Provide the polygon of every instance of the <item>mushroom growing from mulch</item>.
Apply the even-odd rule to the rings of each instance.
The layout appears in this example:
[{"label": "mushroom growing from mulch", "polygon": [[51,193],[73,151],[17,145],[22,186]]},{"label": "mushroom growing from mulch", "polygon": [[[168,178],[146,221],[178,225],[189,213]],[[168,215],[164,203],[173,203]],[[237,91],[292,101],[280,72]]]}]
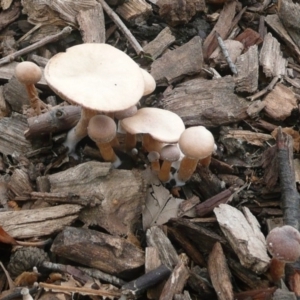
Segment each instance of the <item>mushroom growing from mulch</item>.
[{"label": "mushroom growing from mulch", "polygon": [[76,126],[68,132],[67,138],[64,144],[69,149],[69,153],[74,155],[75,148],[78,142],[87,135],[87,127],[90,119],[101,112],[107,113],[124,110],[136,104],[144,94],[144,77],[138,65],[127,55],[123,52],[107,44],[87,43],[68,48],[65,53],[58,53],[50,59],[45,68],[45,78],[51,89],[63,99],[74,104],[78,104],[82,106],[82,111],[81,118]]}]

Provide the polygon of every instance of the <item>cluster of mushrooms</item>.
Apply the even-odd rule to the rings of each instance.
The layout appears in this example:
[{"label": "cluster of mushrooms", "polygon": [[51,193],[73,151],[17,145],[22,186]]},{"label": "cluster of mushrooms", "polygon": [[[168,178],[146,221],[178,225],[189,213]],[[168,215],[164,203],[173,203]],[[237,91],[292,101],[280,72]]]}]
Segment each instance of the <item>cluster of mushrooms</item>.
[{"label": "cluster of mushrooms", "polygon": [[[208,166],[215,145],[213,135],[204,126],[197,126],[186,129],[182,120],[176,113],[162,109],[149,107],[138,109],[136,105],[142,97],[153,92],[156,86],[154,78],[147,72],[139,67],[127,54],[107,44],[91,44],[87,43],[68,48],[66,52],[57,54],[50,59],[45,68],[44,75],[49,87],[66,102],[82,106],[81,117],[77,125],[68,132],[64,145],[69,149],[69,155],[75,155],[75,149],[78,142],[88,135],[96,144],[104,160],[112,163],[115,168],[122,164],[113,148],[118,146],[117,132],[125,134],[125,150],[129,152],[136,147],[136,135],[142,135],[142,141],[143,149],[148,152],[148,156],[153,171],[157,173],[160,180],[165,183],[175,178],[176,185],[183,185],[192,175],[200,159],[202,165]],[[32,109],[36,114],[40,114],[47,107],[39,98],[34,85],[41,79],[42,73],[38,66],[30,62],[22,62],[16,67],[15,74],[18,80],[26,86]],[[173,176],[170,171],[172,166],[177,170]]]}]

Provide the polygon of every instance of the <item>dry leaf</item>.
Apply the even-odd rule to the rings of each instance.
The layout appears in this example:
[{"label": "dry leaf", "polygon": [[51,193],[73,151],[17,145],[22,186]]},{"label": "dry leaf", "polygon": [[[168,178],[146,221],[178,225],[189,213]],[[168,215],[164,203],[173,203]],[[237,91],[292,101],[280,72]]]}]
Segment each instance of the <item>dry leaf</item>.
[{"label": "dry leaf", "polygon": [[18,244],[16,240],[12,237],[0,226],[0,242],[7,244],[16,245]]},{"label": "dry leaf", "polygon": [[33,282],[37,282],[39,274],[36,272],[24,272],[18,276],[17,277],[14,282],[16,286],[31,286],[35,283]]}]

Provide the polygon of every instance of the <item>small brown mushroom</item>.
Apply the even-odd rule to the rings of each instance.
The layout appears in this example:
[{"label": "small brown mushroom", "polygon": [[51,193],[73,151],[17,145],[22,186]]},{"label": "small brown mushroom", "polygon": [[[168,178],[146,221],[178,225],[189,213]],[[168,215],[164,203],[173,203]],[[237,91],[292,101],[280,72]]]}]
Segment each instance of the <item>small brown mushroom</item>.
[{"label": "small brown mushroom", "polygon": [[114,121],[110,117],[103,115],[96,115],[90,119],[87,130],[89,136],[96,144],[102,156],[105,161],[112,162],[114,167],[118,167],[121,163],[119,159],[116,155],[111,145],[111,142],[114,138],[116,134],[116,125]]},{"label": "small brown mushroom", "polygon": [[300,234],[298,230],[291,226],[287,225],[281,227],[277,227],[271,230],[266,238],[267,248],[272,257],[270,268],[270,273],[274,282],[278,281],[283,277],[285,273],[284,269],[286,263],[292,263],[298,260],[300,256]]},{"label": "small brown mushroom", "polygon": [[151,167],[152,171],[155,171],[153,172],[158,173],[160,170],[160,164],[159,160],[160,158],[160,154],[156,151],[153,151],[149,152],[149,153],[147,157],[150,163],[151,163]]},{"label": "small brown mushroom", "polygon": [[170,172],[173,161],[174,162],[180,159],[180,151],[177,145],[165,145],[161,150],[160,155],[160,159],[164,161],[163,162],[159,173],[158,174],[158,178],[163,182],[167,182],[171,179]]},{"label": "small brown mushroom", "polygon": [[35,85],[42,77],[42,72],[40,68],[35,63],[27,61],[18,64],[15,69],[15,76],[19,81],[20,82],[25,85],[26,89],[32,109],[34,110],[34,115],[38,115],[41,114],[41,109],[43,109],[47,108],[46,104],[39,99],[38,93],[35,87]]},{"label": "small brown mushroom", "polygon": [[210,157],[214,149],[214,138],[211,132],[203,126],[196,126],[186,129],[182,134],[178,142],[181,152],[185,155],[181,161],[176,180],[178,185],[184,185],[186,181],[190,179],[197,166],[198,161],[205,159],[210,161]]}]

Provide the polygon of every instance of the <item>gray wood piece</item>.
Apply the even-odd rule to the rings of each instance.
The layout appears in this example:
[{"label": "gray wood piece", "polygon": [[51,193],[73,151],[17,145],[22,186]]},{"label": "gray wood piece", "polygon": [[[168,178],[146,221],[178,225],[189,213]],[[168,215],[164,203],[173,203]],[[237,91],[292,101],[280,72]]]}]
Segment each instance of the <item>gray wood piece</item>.
[{"label": "gray wood piece", "polygon": [[231,123],[237,122],[247,117],[246,111],[249,104],[245,99],[237,96],[234,92],[235,85],[232,76],[227,76],[225,77],[212,80],[208,80],[201,78],[190,80],[178,85],[174,89],[167,93],[162,101],[163,108],[172,111],[180,116],[186,125],[191,126],[202,125],[208,127],[218,126]]},{"label": "gray wood piece", "polygon": [[11,112],[11,110],[9,106],[8,107],[6,100],[5,102],[4,94],[4,90],[3,92],[4,87],[2,86],[0,86],[0,118],[9,116]]},{"label": "gray wood piece", "polygon": [[162,263],[171,269],[173,269],[175,265],[177,265],[179,259],[175,249],[168,238],[160,228],[156,226],[154,226],[149,229],[148,229],[146,233],[147,245],[152,247],[156,247],[158,250],[160,259]]},{"label": "gray wood piece", "polygon": [[236,86],[236,92],[243,92],[254,93],[258,88],[259,63],[258,62],[258,51],[257,44],[249,48],[247,52],[243,54],[238,57],[236,62],[237,74],[234,78]]},{"label": "gray wood piece", "polygon": [[73,205],[68,204],[46,208],[25,210],[16,211],[0,212],[0,226],[2,226],[4,230],[8,232],[12,237],[21,239],[28,238],[46,236],[56,233],[62,230],[65,226],[70,225],[73,221],[77,219],[78,214],[82,207],[78,205]]},{"label": "gray wood piece", "polygon": [[269,33],[265,36],[262,48],[260,52],[259,59],[260,64],[263,68],[263,71],[267,77],[276,77],[276,76],[280,77],[284,75],[285,75],[286,71],[287,61],[283,58],[282,53],[280,48],[280,44],[277,40],[277,39],[273,37],[271,33]]},{"label": "gray wood piece", "polygon": [[180,47],[172,51],[169,51],[152,63],[151,70],[151,74],[156,81],[157,85],[167,85],[180,80],[183,77],[187,75],[193,75],[201,72],[203,61],[201,38],[198,36],[196,36],[187,43]]},{"label": "gray wood piece", "polygon": [[144,50],[145,54],[150,55],[154,60],[158,57],[174,42],[176,38],[175,37],[172,33],[169,27],[165,27],[157,36],[157,37],[146,45],[144,46]]}]

